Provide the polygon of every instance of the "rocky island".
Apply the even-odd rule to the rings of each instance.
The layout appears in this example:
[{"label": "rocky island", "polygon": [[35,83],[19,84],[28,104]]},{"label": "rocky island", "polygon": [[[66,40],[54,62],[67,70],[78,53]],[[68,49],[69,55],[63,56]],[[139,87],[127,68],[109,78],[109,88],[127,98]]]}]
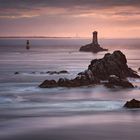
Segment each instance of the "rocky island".
[{"label": "rocky island", "polygon": [[86,45],[81,47],[79,51],[86,52],[91,52],[96,53],[102,51],[108,51],[108,49],[105,49],[101,47],[100,46],[98,42],[98,35],[97,37],[98,33],[99,32],[95,31],[93,33],[93,38],[92,43]]},{"label": "rocky island", "polygon": [[[127,76],[128,77],[140,78],[140,77],[135,71],[128,67],[127,62],[127,60],[124,54],[120,51],[115,51],[111,54],[109,53],[105,54],[103,58],[101,59],[96,59],[92,60],[90,64],[87,69],[83,72],[81,72],[73,79],[60,78],[58,81],[52,80],[46,80],[41,84],[39,86],[40,88],[44,88],[63,87],[73,87],[86,86],[98,84],[103,84],[108,87],[110,88],[117,86],[119,86],[125,88],[131,88],[135,87],[127,80]],[[103,82],[101,81],[106,81],[108,82]]]}]

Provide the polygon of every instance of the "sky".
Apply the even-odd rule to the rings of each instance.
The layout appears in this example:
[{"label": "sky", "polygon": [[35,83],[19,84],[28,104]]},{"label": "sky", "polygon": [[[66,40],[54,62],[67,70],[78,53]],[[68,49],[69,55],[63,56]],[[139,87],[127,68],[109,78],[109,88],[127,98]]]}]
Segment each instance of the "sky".
[{"label": "sky", "polygon": [[140,0],[0,0],[0,36],[52,36],[65,37],[69,36],[74,37],[78,36],[81,37],[90,37],[93,31],[97,30],[101,38],[140,38]]}]

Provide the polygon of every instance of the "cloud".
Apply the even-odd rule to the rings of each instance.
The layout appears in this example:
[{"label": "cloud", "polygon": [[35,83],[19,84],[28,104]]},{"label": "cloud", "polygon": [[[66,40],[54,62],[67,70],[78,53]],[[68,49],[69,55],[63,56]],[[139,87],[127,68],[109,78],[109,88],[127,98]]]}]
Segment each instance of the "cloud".
[{"label": "cloud", "polygon": [[[119,9],[125,7],[134,7],[138,9],[140,5],[140,0],[97,0],[0,0],[0,17],[25,17],[22,15],[27,15],[27,17],[30,17],[45,14],[49,15],[58,14],[62,15],[65,14],[69,15],[91,13],[99,11],[100,13],[100,10],[106,10],[106,11],[117,7]],[[129,11],[119,11],[115,14],[117,15],[121,15],[125,16],[131,14],[131,11],[127,10]],[[139,14],[139,12],[137,11],[134,13],[132,14]]]},{"label": "cloud", "polygon": [[[0,0],[0,25],[1,35],[49,35],[56,36],[54,35],[61,36],[71,36],[76,33],[80,34],[82,36],[88,36],[90,32],[94,29],[98,30],[103,34],[100,36],[107,37],[120,37],[120,32],[123,37],[129,37],[140,36],[140,13],[139,9],[140,5],[140,0]],[[131,33],[134,29],[134,34]]]},{"label": "cloud", "polygon": [[86,7],[103,8],[104,8],[116,6],[138,6],[140,5],[140,1],[138,0],[108,0],[109,1],[105,0],[76,0],[78,1],[74,0],[0,0],[0,7],[7,8],[5,7],[10,8],[21,8],[25,9],[31,7],[33,8],[42,6],[57,7],[73,7],[77,6],[82,7],[88,6]]}]

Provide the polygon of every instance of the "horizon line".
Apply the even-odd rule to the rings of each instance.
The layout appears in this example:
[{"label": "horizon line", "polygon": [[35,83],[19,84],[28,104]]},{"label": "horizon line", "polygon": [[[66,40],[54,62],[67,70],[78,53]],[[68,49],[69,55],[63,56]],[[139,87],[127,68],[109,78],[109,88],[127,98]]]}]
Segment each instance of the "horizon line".
[{"label": "horizon line", "polygon": [[[77,36],[79,37],[73,36],[0,36],[0,40],[2,38],[51,38],[49,39],[54,38],[85,38],[89,39],[93,37],[89,37],[85,36],[87,37],[83,37]],[[140,37],[126,37],[116,38],[118,37],[112,38],[106,37],[102,37],[98,39],[140,39]]]}]

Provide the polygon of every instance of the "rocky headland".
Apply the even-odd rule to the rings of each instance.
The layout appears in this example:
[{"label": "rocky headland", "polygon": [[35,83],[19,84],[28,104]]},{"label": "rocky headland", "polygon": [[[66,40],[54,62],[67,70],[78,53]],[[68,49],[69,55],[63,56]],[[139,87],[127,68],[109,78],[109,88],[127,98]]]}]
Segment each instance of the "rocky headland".
[{"label": "rocky headland", "polygon": [[[127,60],[124,54],[120,51],[115,51],[111,54],[109,53],[105,54],[103,58],[101,59],[96,59],[92,60],[90,64],[87,69],[83,72],[81,72],[73,79],[60,78],[58,81],[52,80],[46,80],[38,86],[41,88],[45,88],[62,87],[73,87],[86,86],[99,84],[103,84],[108,87],[110,88],[117,86],[123,87],[126,88],[131,88],[135,87],[127,80],[127,77],[140,78],[140,77],[135,71],[128,67],[127,62]],[[103,82],[104,81],[106,82]]]}]

